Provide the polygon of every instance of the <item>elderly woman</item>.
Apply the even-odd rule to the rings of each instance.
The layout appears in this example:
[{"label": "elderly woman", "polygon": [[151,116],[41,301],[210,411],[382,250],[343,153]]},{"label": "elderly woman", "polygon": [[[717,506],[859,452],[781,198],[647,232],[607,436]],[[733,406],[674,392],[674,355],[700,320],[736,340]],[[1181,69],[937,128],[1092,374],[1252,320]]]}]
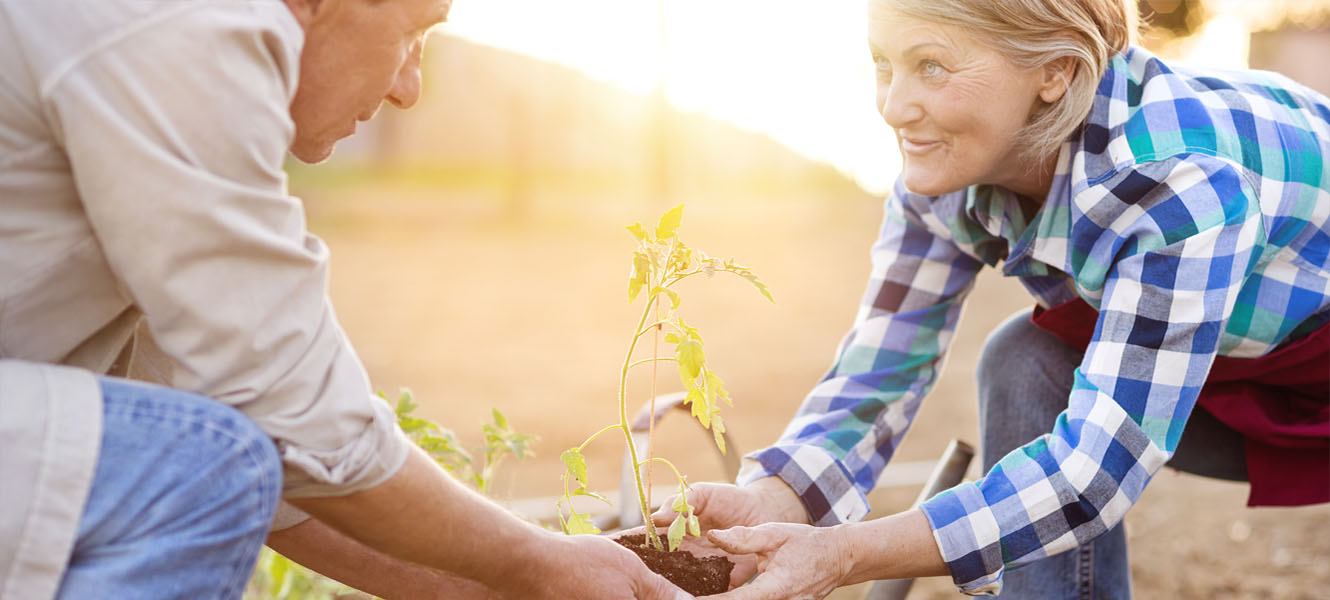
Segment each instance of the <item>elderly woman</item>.
[{"label": "elderly woman", "polygon": [[[871,0],[869,40],[878,75],[878,108],[897,135],[904,162],[873,251],[873,275],[855,325],[828,376],[813,390],[777,444],[752,454],[739,486],[700,486],[695,498],[712,542],[733,553],[757,553],[759,560],[735,576],[739,582],[760,566],[762,575],[727,598],[818,598],[839,585],[874,579],[949,574],[964,593],[1041,598],[1129,597],[1130,587],[1121,519],[1165,462],[1187,471],[1252,482],[1252,504],[1324,503],[1330,495],[1326,416],[1330,393],[1330,226],[1330,100],[1276,74],[1256,72],[1205,73],[1173,66],[1132,45],[1136,14],[1121,0]],[[933,497],[917,509],[864,523],[869,492],[904,434],[935,376],[974,277],[986,265],[1020,279],[1038,306],[1001,326],[988,340],[978,373],[985,476]]]}]

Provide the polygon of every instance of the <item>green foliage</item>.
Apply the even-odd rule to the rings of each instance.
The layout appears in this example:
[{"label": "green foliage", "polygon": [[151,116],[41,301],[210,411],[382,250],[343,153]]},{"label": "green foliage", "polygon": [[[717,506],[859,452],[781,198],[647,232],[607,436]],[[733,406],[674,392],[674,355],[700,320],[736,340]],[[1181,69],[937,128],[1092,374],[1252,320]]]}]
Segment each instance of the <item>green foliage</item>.
[{"label": "green foliage", "polygon": [[[485,444],[471,450],[464,449],[453,432],[432,421],[412,414],[419,408],[410,390],[403,388],[395,404],[381,390],[377,395],[394,407],[398,424],[411,440],[423,449],[442,467],[483,494],[488,495],[498,465],[509,455],[520,460],[532,454],[529,447],[536,439],[531,436],[512,431],[505,416],[496,409],[492,409],[492,422],[481,425]],[[261,551],[254,573],[246,588],[244,596],[245,600],[327,600],[339,598],[365,598],[369,596],[308,569],[265,547]]]},{"label": "green foliage", "polygon": [[[677,236],[685,207],[681,204],[663,214],[653,233],[639,222],[626,227],[639,244],[633,253],[628,288],[629,301],[633,302],[647,289],[645,305],[622,368],[618,397],[620,422],[599,431],[580,445],[565,452],[564,497],[558,501],[560,522],[568,534],[599,532],[585,515],[572,509],[572,497],[580,495],[596,495],[588,491],[587,470],[581,450],[606,430],[621,428],[627,442],[631,460],[636,464],[637,486],[645,522],[651,522],[639,468],[654,460],[663,462],[673,469],[680,485],[680,496],[674,507],[678,515],[668,530],[667,539],[670,550],[676,549],[687,531],[700,534],[693,508],[687,501],[687,481],[668,460],[648,456],[639,461],[631,440],[626,391],[627,373],[633,366],[665,360],[673,360],[686,393],[684,401],[699,424],[712,432],[716,445],[722,453],[726,452],[723,435],[726,430],[720,404],[733,405],[722,379],[708,367],[702,335],[678,315],[681,299],[674,286],[684,279],[700,274],[710,277],[721,271],[731,273],[749,282],[769,301],[775,302],[767,285],[748,268],[729,259],[721,260],[686,245]],[[632,359],[638,340],[646,333],[668,330],[664,336],[665,343],[674,344],[673,358],[652,357],[634,363]],[[648,537],[657,548],[662,546],[653,529],[648,527]],[[653,314],[658,315],[654,322],[647,323]]]}]

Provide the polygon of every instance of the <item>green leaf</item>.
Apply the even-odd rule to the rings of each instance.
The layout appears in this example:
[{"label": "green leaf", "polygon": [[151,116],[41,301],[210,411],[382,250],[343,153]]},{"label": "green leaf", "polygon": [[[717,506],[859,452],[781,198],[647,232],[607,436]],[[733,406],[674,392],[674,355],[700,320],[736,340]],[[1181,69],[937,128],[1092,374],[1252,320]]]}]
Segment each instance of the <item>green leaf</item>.
[{"label": "green leaf", "polygon": [[290,590],[291,579],[289,568],[291,564],[289,560],[279,554],[274,554],[271,559],[269,574],[271,578],[270,585],[270,596],[274,598],[283,598]]},{"label": "green leaf", "polygon": [[688,519],[688,528],[690,533],[694,536],[700,537],[702,535],[698,518],[690,512]]},{"label": "green leaf", "polygon": [[634,252],[633,269],[629,285],[629,302],[633,302],[647,282],[648,276],[650,272],[650,259],[641,252]]},{"label": "green leaf", "polygon": [[673,237],[681,223],[684,205],[680,204],[666,212],[661,218],[656,231],[656,238],[663,240]]},{"label": "green leaf", "polygon": [[687,522],[687,517],[683,514],[679,514],[670,525],[667,536],[669,550],[673,551],[677,550],[686,532]]},{"label": "green leaf", "polygon": [[707,374],[707,380],[708,390],[712,393],[714,397],[724,402],[730,406],[734,405],[727,390],[725,389],[723,380],[708,369]]},{"label": "green leaf", "polygon": [[497,408],[493,408],[492,411],[493,420],[495,424],[500,430],[507,431],[509,430],[509,425],[506,418]]},{"label": "green leaf", "polygon": [[699,386],[695,386],[688,391],[685,399],[686,403],[691,404],[691,415],[699,421],[704,428],[710,428],[710,418],[711,412],[705,396],[705,391]]},{"label": "green leaf", "polygon": [[670,333],[665,334],[664,338],[667,343],[677,344],[681,338],[675,333]]},{"label": "green leaf", "polygon": [[685,490],[675,497],[675,499],[670,508],[675,512],[681,514],[686,514],[691,512],[691,507],[687,501]]},{"label": "green leaf", "polygon": [[711,428],[716,445],[723,456],[726,452],[726,447],[723,436],[726,429],[724,422],[718,410],[711,417]]},{"label": "green leaf", "polygon": [[700,373],[705,360],[705,356],[702,344],[697,340],[690,338],[679,342],[676,348],[676,357],[680,374],[686,384],[690,384]]},{"label": "green leaf", "polygon": [[565,532],[571,535],[588,534],[597,534],[601,532],[592,521],[588,513],[581,513],[570,509],[570,515],[565,525]]},{"label": "green leaf", "polygon": [[581,487],[585,488],[588,484],[587,472],[587,468],[584,457],[576,447],[563,452],[561,458],[567,469],[577,480]]},{"label": "green leaf", "polygon": [[677,292],[671,289],[657,286],[650,291],[651,295],[662,293],[666,295],[670,298],[672,309],[677,309],[680,303],[680,298]]},{"label": "green leaf", "polygon": [[648,233],[640,222],[636,222],[632,225],[626,228],[640,241],[645,241],[648,237]]}]

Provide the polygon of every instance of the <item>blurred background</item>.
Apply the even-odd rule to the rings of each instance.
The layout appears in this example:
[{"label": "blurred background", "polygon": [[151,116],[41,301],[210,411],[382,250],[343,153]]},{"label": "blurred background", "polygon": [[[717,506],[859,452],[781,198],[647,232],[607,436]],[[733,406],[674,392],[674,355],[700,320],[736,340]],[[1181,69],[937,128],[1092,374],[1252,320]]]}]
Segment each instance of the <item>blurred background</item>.
[{"label": "blurred background", "polygon": [[[423,415],[448,425],[465,443],[478,445],[491,408],[502,409],[515,429],[537,436],[536,456],[504,467],[494,487],[500,503],[558,494],[561,452],[616,419],[617,374],[640,308],[628,305],[626,287],[634,241],[622,227],[637,220],[649,224],[674,204],[687,203],[681,237],[688,244],[752,267],[771,287],[777,303],[768,303],[737,277],[683,283],[681,314],[704,334],[712,366],[727,382],[736,403],[726,418],[740,453],[770,443],[832,360],[836,344],[851,324],[868,272],[868,252],[881,216],[880,203],[899,166],[894,137],[873,109],[873,71],[864,40],[866,20],[863,0],[566,0],[457,0],[448,24],[433,33],[423,59],[424,95],[411,111],[384,110],[323,165],[290,167],[293,192],[305,200],[311,230],[326,239],[335,255],[331,292],[340,317],[378,388],[391,394],[401,387],[413,388]],[[1246,509],[1246,487],[1163,470],[1127,519],[1138,598],[1322,598],[1330,577],[1330,508]],[[1272,69],[1330,95],[1330,0],[1141,0],[1148,47],[1166,58],[1219,67]],[[895,461],[933,460],[952,437],[978,442],[971,373],[986,332],[1003,318],[1032,304],[1020,285],[987,272],[973,294],[944,371]],[[695,482],[723,477],[705,433],[681,415],[664,420],[657,433],[657,453],[674,461]],[[607,435],[588,448],[593,490],[616,490],[623,442]],[[906,509],[919,489],[918,481],[887,482],[872,498],[877,514]],[[948,579],[920,581],[917,598],[957,597]],[[647,369],[631,381],[634,407],[648,398]],[[657,391],[678,390],[678,378],[663,368]]]}]

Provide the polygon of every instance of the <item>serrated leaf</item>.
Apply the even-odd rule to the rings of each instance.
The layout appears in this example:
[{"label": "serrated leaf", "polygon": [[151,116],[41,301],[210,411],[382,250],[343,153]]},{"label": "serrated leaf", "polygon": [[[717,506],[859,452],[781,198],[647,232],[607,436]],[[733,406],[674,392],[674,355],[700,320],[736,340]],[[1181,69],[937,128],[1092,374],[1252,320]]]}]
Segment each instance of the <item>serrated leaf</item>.
[{"label": "serrated leaf", "polygon": [[690,338],[680,341],[676,347],[676,357],[681,377],[686,384],[690,384],[700,373],[705,360],[705,356],[702,344],[697,340]]},{"label": "serrated leaf", "polygon": [[663,337],[667,343],[677,344],[680,340],[678,334],[672,332],[667,334]]},{"label": "serrated leaf", "polygon": [[569,473],[573,475],[577,480],[583,489],[588,485],[587,470],[584,457],[578,449],[573,448],[562,452],[561,459]]},{"label": "serrated leaf", "polygon": [[651,292],[652,294],[663,293],[669,297],[671,302],[671,309],[677,309],[680,304],[680,298],[677,292],[671,289],[662,287],[654,287]]},{"label": "serrated leaf", "polygon": [[648,237],[648,233],[640,222],[636,222],[632,225],[626,227],[639,241],[645,241]]},{"label": "serrated leaf", "polygon": [[700,537],[702,535],[699,521],[696,515],[690,513],[688,517],[688,528],[690,533],[694,536]]},{"label": "serrated leaf", "polygon": [[704,428],[711,428],[711,413],[709,405],[705,397],[705,392],[699,387],[694,387],[689,392],[687,397],[691,399],[691,416],[697,419]]},{"label": "serrated leaf", "polygon": [[674,236],[676,231],[681,223],[684,205],[680,204],[663,214],[656,229],[656,238],[662,240],[667,239]]},{"label": "serrated leaf", "polygon": [[730,406],[734,405],[727,390],[725,389],[723,380],[708,369],[707,376],[707,384],[709,392],[716,398]]},{"label": "serrated leaf", "polygon": [[650,260],[646,255],[639,251],[634,253],[633,266],[633,270],[630,278],[628,294],[630,303],[634,301],[637,296],[645,285],[647,281],[650,270]]},{"label": "serrated leaf", "polygon": [[588,513],[581,513],[570,509],[570,516],[564,525],[566,533],[571,535],[588,534],[597,534],[601,532],[592,521]]},{"label": "serrated leaf", "polygon": [[667,535],[669,549],[671,552],[677,550],[686,532],[687,523],[687,517],[683,514],[679,514],[670,525]]},{"label": "serrated leaf", "polygon": [[716,445],[722,455],[726,455],[726,447],[723,435],[726,430],[724,422],[718,410],[712,415],[711,422],[711,428]]}]

